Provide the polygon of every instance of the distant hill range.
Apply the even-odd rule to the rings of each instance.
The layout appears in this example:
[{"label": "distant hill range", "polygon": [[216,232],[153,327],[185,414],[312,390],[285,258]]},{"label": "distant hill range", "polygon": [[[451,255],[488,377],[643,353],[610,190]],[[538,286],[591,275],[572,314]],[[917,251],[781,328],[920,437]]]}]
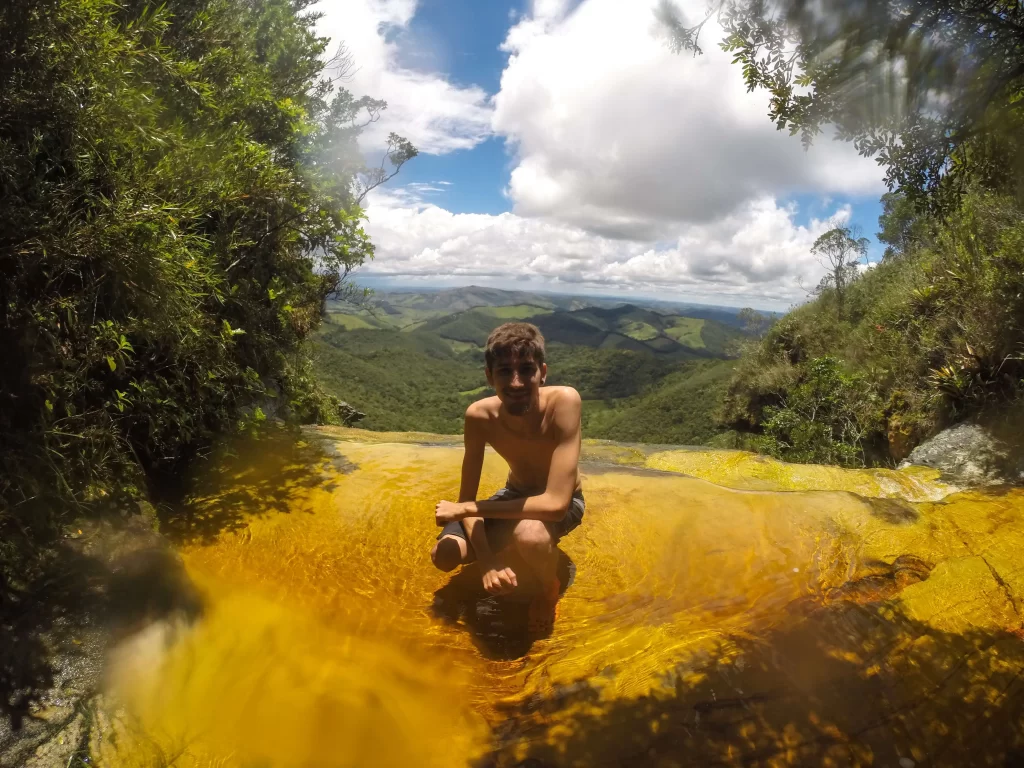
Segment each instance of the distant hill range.
[{"label": "distant hill range", "polygon": [[413,310],[447,314],[478,307],[500,307],[524,304],[552,310],[576,310],[594,307],[613,308],[629,305],[650,309],[663,313],[712,320],[739,328],[738,309],[729,307],[655,300],[619,299],[506,290],[474,286],[430,291],[396,291],[375,293],[371,302],[390,314]]},{"label": "distant hill range", "polygon": [[734,368],[733,356],[745,336],[736,309],[716,307],[528,293],[470,286],[460,289],[376,293],[367,304],[330,303],[327,322],[316,334],[317,374],[326,389],[367,414],[360,425],[371,429],[460,433],[467,404],[490,394],[483,371],[483,347],[490,332],[502,322],[519,319],[538,324],[548,342],[549,384],[574,386],[583,398],[583,436],[650,443],[702,444],[717,439],[721,429],[713,417]]},{"label": "distant hill range", "polygon": [[730,357],[743,336],[737,310],[730,308],[653,302],[640,304],[608,299],[531,293],[470,286],[466,288],[421,292],[390,292],[377,294],[365,306],[335,302],[328,306],[328,320],[349,330],[373,329],[427,332],[448,340],[456,351],[469,351],[482,348],[491,330],[507,320],[527,320],[537,325],[549,343],[644,352],[675,360]]}]

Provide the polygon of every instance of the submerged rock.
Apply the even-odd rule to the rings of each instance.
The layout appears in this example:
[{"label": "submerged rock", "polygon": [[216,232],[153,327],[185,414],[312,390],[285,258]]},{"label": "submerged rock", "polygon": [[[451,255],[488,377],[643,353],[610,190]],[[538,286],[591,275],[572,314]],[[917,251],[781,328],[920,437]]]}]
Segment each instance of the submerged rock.
[{"label": "submerged rock", "polygon": [[[298,445],[276,440],[242,447],[213,466],[188,508],[169,521],[188,572],[205,597],[205,616],[192,625],[167,625],[138,634],[119,651],[93,741],[93,759],[102,765],[147,765],[173,754],[177,765],[353,766],[374,765],[480,766],[899,765],[1001,765],[1024,744],[1023,572],[1017,558],[1024,541],[1024,491],[1009,489],[950,494],[933,471],[863,472],[785,465],[734,452],[657,450],[588,445],[583,475],[588,508],[582,526],[560,542],[567,585],[553,636],[534,642],[526,634],[522,607],[480,594],[472,566],[457,574],[437,573],[429,563],[435,501],[456,495],[462,452],[443,437],[422,445],[355,430],[317,430]],[[488,451],[481,493],[500,486],[506,467]]]}]

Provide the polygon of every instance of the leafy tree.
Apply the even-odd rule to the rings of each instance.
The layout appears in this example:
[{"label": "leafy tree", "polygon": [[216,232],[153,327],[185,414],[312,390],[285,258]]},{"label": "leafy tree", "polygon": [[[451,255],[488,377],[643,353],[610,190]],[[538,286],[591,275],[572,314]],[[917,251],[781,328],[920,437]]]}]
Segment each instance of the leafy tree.
[{"label": "leafy tree", "polygon": [[837,359],[827,356],[810,361],[803,371],[802,381],[788,391],[781,405],[769,407],[765,413],[764,432],[758,447],[767,453],[792,461],[836,464],[854,466],[863,464],[862,440],[865,430],[859,422],[855,403],[866,394],[863,382],[859,377],[844,374]]},{"label": "leafy tree", "polygon": [[[160,6],[141,0],[8,0],[0,5],[0,218],[0,343],[6,355],[0,378],[0,594],[24,585],[32,570],[17,560],[54,534],[68,504],[81,511],[132,497],[147,483],[176,474],[218,433],[271,414],[302,419],[340,419],[339,403],[318,391],[305,352],[305,340],[319,323],[325,298],[345,290],[348,271],[373,255],[352,181],[361,168],[356,143],[360,130],[386,106],[339,88],[323,71],[326,40],[315,35],[311,0],[176,0]],[[391,162],[407,160],[415,150],[398,139]]]},{"label": "leafy tree", "polygon": [[744,332],[753,337],[761,338],[764,334],[771,326],[773,322],[772,316],[749,307],[739,310],[738,317],[742,325]]},{"label": "leafy tree", "polygon": [[887,246],[882,256],[886,259],[900,258],[908,254],[923,241],[927,234],[929,221],[926,216],[904,195],[890,192],[882,195],[883,212],[879,217],[879,226],[881,230],[877,235],[878,240]]},{"label": "leafy tree", "polygon": [[861,258],[866,256],[868,244],[867,238],[854,238],[855,233],[851,228],[837,226],[819,236],[812,247],[812,252],[827,271],[818,288],[819,293],[829,288],[835,290],[838,317],[842,317],[844,296],[848,285],[856,277],[858,264]]},{"label": "leafy tree", "polygon": [[663,0],[657,15],[669,34],[673,49],[700,53],[700,32],[709,18],[719,18],[726,33],[721,45],[741,66],[749,90],[766,89],[770,96],[769,116],[780,129],[787,128],[808,143],[828,125],[836,126],[839,138],[853,142],[862,155],[875,156],[886,169],[889,188],[942,209],[959,198],[968,179],[983,179],[991,188],[1004,189],[1007,183],[1019,184],[1024,163],[1020,140],[1024,121],[1024,5],[1016,0],[829,0],[817,1],[711,0],[706,18],[691,25],[670,0]]},{"label": "leafy tree", "polygon": [[379,166],[361,169],[355,180],[356,202],[361,203],[369,192],[393,178],[400,170],[403,165],[417,155],[418,151],[411,142],[391,131],[388,137],[386,149]]}]

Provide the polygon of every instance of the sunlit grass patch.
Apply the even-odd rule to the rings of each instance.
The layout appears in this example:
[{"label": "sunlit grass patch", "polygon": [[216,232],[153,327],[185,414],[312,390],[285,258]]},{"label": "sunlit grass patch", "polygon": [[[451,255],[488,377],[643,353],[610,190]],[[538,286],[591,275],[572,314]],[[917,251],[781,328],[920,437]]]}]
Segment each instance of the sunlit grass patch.
[{"label": "sunlit grass patch", "polygon": [[705,321],[699,318],[679,317],[676,318],[672,327],[666,329],[665,333],[671,338],[681,344],[692,348],[699,349],[705,348],[705,344],[701,334]]},{"label": "sunlit grass patch", "polygon": [[500,319],[511,320],[523,320],[537,316],[551,314],[552,310],[527,304],[493,307],[482,307],[477,310]]},{"label": "sunlit grass patch", "polygon": [[623,334],[638,341],[646,341],[654,339],[659,335],[659,331],[651,325],[645,322],[639,321],[629,321],[620,326],[620,329]]}]

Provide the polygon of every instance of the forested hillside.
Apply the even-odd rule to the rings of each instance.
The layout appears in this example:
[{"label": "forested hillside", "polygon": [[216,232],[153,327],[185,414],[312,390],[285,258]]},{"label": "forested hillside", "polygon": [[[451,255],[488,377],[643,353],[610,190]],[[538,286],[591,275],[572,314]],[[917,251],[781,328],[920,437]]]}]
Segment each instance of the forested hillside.
[{"label": "forested hillside", "polygon": [[[703,443],[722,431],[714,421],[732,363],[726,359],[735,353],[745,335],[736,327],[738,312],[705,307],[705,313],[731,322],[680,315],[599,299],[592,304],[585,298],[551,300],[550,296],[472,288],[465,292],[400,294],[401,309],[388,298],[376,300],[371,308],[333,303],[325,328],[317,336],[317,371],[325,388],[365,414],[359,426],[380,430],[410,430],[460,433],[465,407],[475,399],[490,395],[484,375],[483,347],[490,332],[501,323],[515,318],[538,324],[548,342],[549,383],[575,386],[584,400],[584,432],[587,437],[673,443]],[[464,308],[468,300],[491,304]]]},{"label": "forested hillside", "polygon": [[480,363],[472,356],[455,352],[449,343],[435,335],[413,331],[406,333],[393,330],[346,330],[326,326],[317,336],[315,351],[315,368],[325,389],[336,394],[366,415],[359,423],[359,427],[389,431],[422,431],[452,434],[461,432],[465,408],[486,383]]},{"label": "forested hillside", "polygon": [[941,221],[906,207],[900,197],[889,197],[881,225],[889,250],[881,263],[861,275],[852,274],[845,286],[824,285],[817,299],[782,318],[740,362],[722,414],[727,425],[754,434],[754,447],[793,460],[859,465],[900,461],[916,445],[939,429],[967,417],[1008,408],[1021,397],[1024,354],[1024,214],[1014,199],[979,186],[961,201],[956,216]]},{"label": "forested hillside", "polygon": [[[0,370],[0,606],[16,604],[36,576],[68,515],[129,506],[142,494],[174,482],[215,437],[260,421],[268,412],[298,420],[340,420],[339,404],[319,391],[311,375],[305,341],[319,324],[324,300],[346,289],[344,275],[374,252],[361,224],[360,195],[383,179],[382,169],[366,170],[356,143],[362,126],[387,105],[337,87],[351,63],[341,57],[325,72],[327,40],[316,35],[308,0],[204,0],[166,5],[98,0],[5,0],[0,6],[0,336],[6,360]],[[417,152],[409,143],[392,134],[383,166],[392,172]]]},{"label": "forested hillside", "polygon": [[719,420],[719,409],[735,363],[731,361],[699,361],[680,366],[635,395],[616,400],[584,401],[583,425],[584,435],[627,442],[693,445],[718,444],[722,447],[733,447],[732,435],[725,434]]},{"label": "forested hillside", "polygon": [[[887,246],[882,262],[865,270],[861,262],[867,243],[841,222],[820,236],[812,250],[827,271],[812,300],[780,320],[739,362],[722,414],[724,424],[747,432],[751,446],[790,460],[857,465],[900,461],[916,444],[945,426],[973,416],[998,423],[1024,407],[1024,50],[1024,7],[1020,3],[935,1],[851,3],[829,0],[822,7],[798,2],[766,4],[741,0],[720,0],[711,6],[725,27],[721,45],[733,54],[751,91],[763,90],[770,98],[769,119],[809,144],[828,126],[884,168],[890,192],[883,197],[878,239]],[[700,55],[701,23],[693,27],[668,3],[660,11],[674,49]]]}]

